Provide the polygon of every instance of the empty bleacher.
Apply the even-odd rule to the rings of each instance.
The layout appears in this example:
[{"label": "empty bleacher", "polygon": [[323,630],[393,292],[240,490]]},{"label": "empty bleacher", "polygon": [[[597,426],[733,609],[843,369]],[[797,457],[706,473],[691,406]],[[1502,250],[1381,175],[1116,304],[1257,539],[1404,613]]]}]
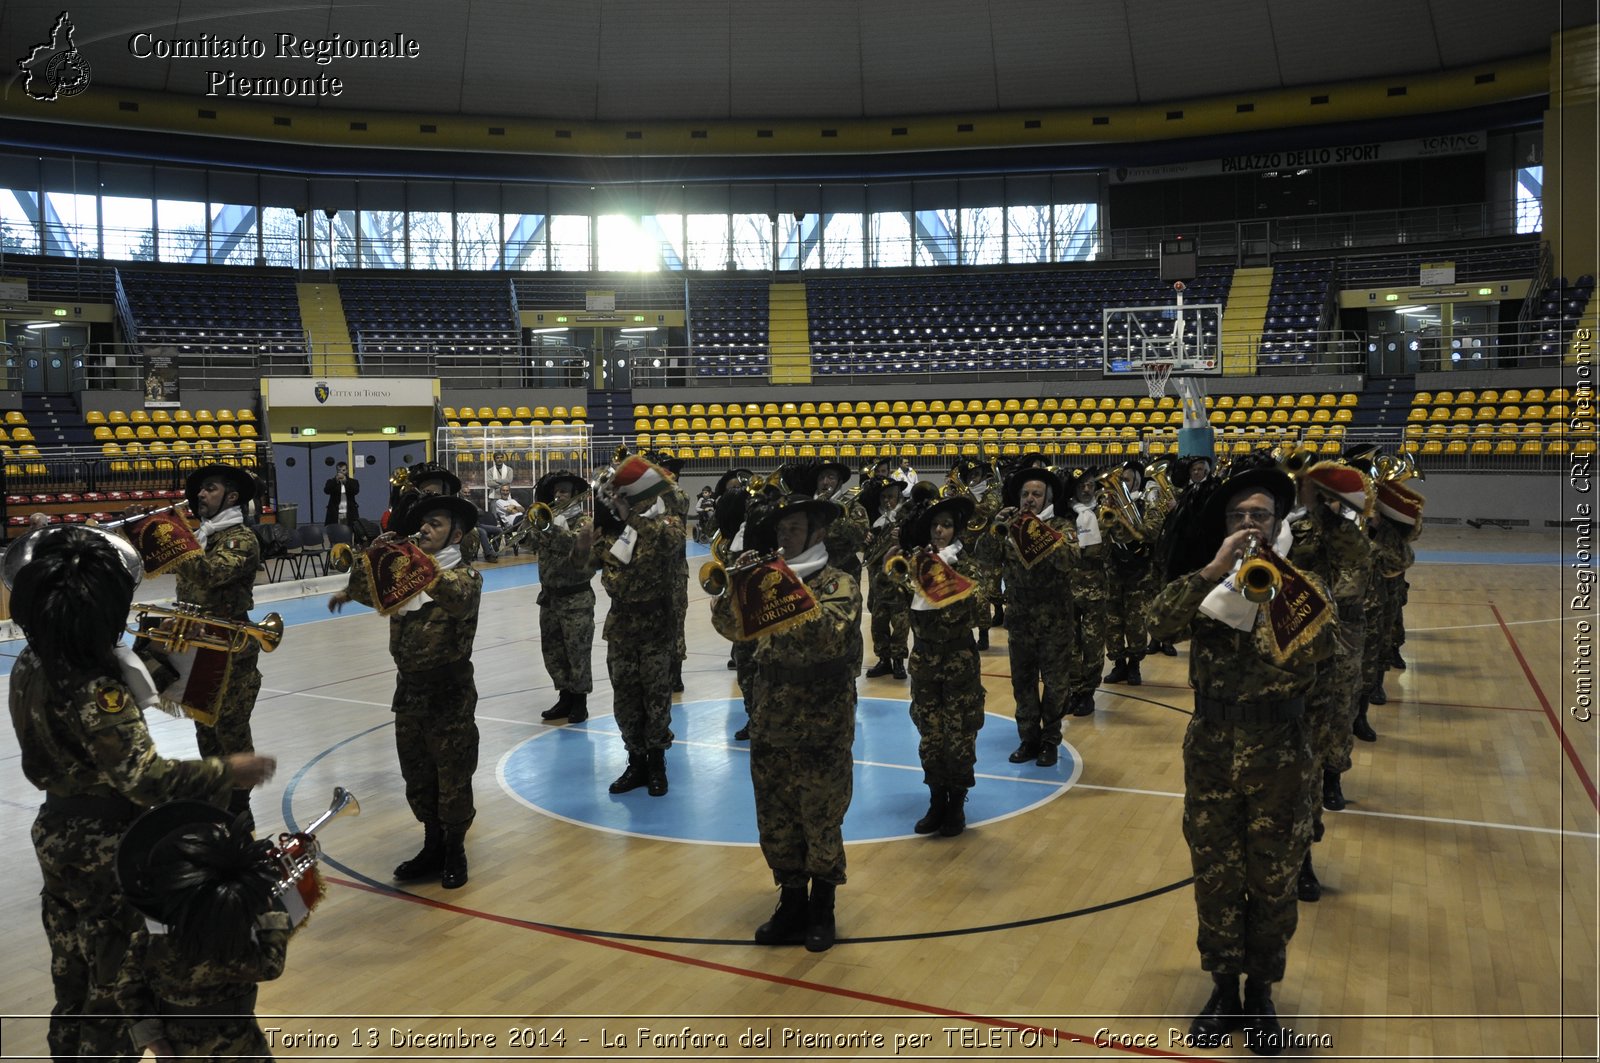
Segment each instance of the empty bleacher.
[{"label": "empty bleacher", "polygon": [[1477,247],[1409,250],[1367,255],[1348,256],[1338,260],[1335,279],[1339,288],[1347,290],[1397,285],[1418,285],[1422,263],[1442,260],[1454,262],[1457,282],[1462,284],[1505,279],[1530,278],[1538,272],[1540,245],[1537,236],[1509,242],[1498,242]]},{"label": "empty bleacher", "polygon": [[180,354],[235,353],[248,354],[304,354],[306,347],[293,275],[287,271],[265,270],[248,272],[199,272],[124,268],[119,271],[136,332],[134,341],[143,346],[174,346]]},{"label": "empty bleacher", "polygon": [[697,374],[703,376],[764,377],[768,373],[769,281],[763,276],[755,278],[704,278],[690,281],[689,333]]},{"label": "empty bleacher", "polygon": [[1326,310],[1330,303],[1333,264],[1330,259],[1282,262],[1274,270],[1272,287],[1258,354],[1258,365],[1304,364],[1311,361],[1316,351],[1316,334],[1325,326]]},{"label": "empty bleacher", "polygon": [[1549,388],[1520,388],[1417,392],[1407,416],[1405,434],[1406,446],[1421,457],[1527,459],[1595,452],[1595,435],[1593,418],[1575,420],[1571,391],[1560,386]]},{"label": "empty bleacher", "polygon": [[513,308],[511,283],[505,278],[491,275],[395,273],[380,275],[340,276],[339,287],[349,333],[357,351],[379,353],[432,350],[445,357],[491,359],[516,358],[520,343],[520,327]]}]

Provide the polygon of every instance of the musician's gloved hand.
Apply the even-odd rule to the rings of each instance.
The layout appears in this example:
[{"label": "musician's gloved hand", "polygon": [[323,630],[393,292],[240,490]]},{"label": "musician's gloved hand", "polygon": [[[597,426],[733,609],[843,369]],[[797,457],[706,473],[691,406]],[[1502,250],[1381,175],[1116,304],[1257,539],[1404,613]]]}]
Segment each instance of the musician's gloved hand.
[{"label": "musician's gloved hand", "polygon": [[1214,558],[1200,570],[1202,576],[1213,583],[1220,582],[1232,572],[1235,563],[1244,558],[1251,537],[1259,537],[1261,533],[1255,529],[1246,527],[1226,536]]},{"label": "musician's gloved hand", "polygon": [[1003,525],[1010,523],[1019,513],[1019,507],[1009,506],[998,510],[993,519],[992,523]]},{"label": "musician's gloved hand", "polygon": [[342,591],[336,593],[329,599],[328,608],[331,613],[338,613],[342,611],[343,606],[349,603],[352,599],[350,595]]},{"label": "musician's gloved hand", "polygon": [[248,753],[231,754],[223,759],[232,772],[234,784],[237,788],[252,789],[270,780],[274,775],[277,764],[275,758]]}]

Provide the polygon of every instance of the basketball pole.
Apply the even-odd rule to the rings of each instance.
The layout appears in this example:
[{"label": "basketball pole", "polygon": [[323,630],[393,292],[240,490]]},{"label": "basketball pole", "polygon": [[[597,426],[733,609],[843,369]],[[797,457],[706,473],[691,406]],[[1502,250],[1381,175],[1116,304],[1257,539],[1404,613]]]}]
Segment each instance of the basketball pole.
[{"label": "basketball pole", "polygon": [[[1203,379],[1196,376],[1175,376],[1174,383],[1179,398],[1183,416],[1182,426],[1178,433],[1177,457],[1205,457],[1215,465],[1215,431],[1211,425],[1205,408]],[[1174,285],[1178,312],[1175,319],[1173,353],[1176,368],[1187,361],[1185,340],[1186,320],[1182,310],[1185,304],[1185,284],[1178,280]]]}]

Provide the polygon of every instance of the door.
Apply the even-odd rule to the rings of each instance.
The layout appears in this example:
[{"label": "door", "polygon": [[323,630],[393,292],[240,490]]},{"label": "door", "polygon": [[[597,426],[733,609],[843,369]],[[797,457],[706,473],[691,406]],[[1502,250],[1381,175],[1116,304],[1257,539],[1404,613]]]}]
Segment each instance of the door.
[{"label": "door", "polygon": [[387,507],[389,470],[388,465],[390,443],[386,440],[359,442],[352,444],[350,459],[351,475],[359,486],[358,503],[359,514],[362,519],[376,522]]},{"label": "door", "polygon": [[295,506],[295,523],[308,522],[320,519],[320,514],[313,516],[310,480],[310,445],[298,443],[275,443],[272,449],[277,498],[280,515],[287,506]]}]

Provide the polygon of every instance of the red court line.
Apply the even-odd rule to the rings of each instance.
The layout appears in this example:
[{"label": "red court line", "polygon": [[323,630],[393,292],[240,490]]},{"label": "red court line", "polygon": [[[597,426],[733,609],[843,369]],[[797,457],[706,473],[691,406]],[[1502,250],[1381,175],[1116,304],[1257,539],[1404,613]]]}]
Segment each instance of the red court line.
[{"label": "red court line", "polygon": [[884,1006],[904,1011],[952,1018],[995,1027],[1034,1032],[1081,1044],[1088,1048],[1107,1047],[1136,1054],[1204,1063],[1208,1057],[1187,1056],[1161,1049],[1115,1043],[1109,1046],[1096,1046],[1093,1037],[1069,1031],[971,1014],[952,1009],[724,964],[619,941],[555,928],[531,921],[468,908],[417,895],[328,875],[326,881],[385,897],[574,941],[732,975]]},{"label": "red court line", "polygon": [[1600,794],[1567,736],[1561,723],[1525,659],[1521,650],[1496,606],[1490,602],[1490,607],[1527,679],[1532,687],[1574,770],[1598,811],[1600,811]]}]

